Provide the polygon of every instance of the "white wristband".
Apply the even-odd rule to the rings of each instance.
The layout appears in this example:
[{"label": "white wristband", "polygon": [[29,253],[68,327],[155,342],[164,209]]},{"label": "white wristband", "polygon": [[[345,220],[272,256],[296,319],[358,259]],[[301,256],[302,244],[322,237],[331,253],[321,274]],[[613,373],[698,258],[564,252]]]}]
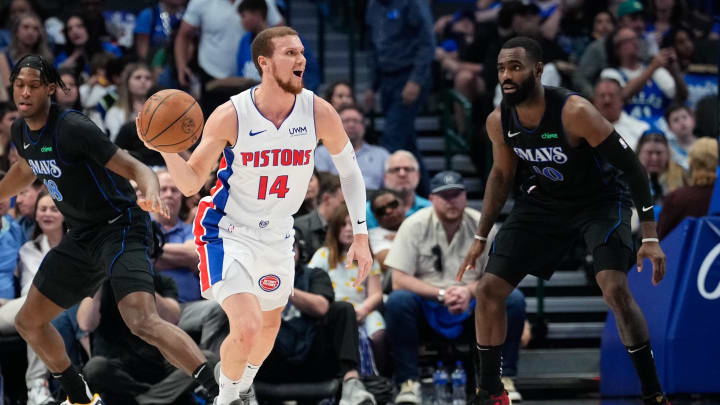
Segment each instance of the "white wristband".
[{"label": "white wristband", "polygon": [[488,240],[487,237],[484,237],[477,234],[476,235],[475,233],[474,238],[480,241],[484,241],[484,242]]},{"label": "white wristband", "polygon": [[642,243],[651,243],[649,242],[659,243],[659,239],[657,238],[643,238],[642,241]]}]

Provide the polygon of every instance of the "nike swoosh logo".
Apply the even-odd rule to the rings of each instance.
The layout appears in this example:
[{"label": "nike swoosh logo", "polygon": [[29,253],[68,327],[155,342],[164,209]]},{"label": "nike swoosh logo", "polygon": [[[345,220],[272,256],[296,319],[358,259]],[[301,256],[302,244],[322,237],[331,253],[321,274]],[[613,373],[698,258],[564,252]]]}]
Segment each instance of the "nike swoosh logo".
[{"label": "nike swoosh logo", "polygon": [[110,220],[108,220],[108,224],[112,224],[118,220],[123,217],[124,214],[122,214]]},{"label": "nike swoosh logo", "polygon": [[264,132],[266,132],[266,130],[255,132],[254,132],[251,130],[250,129],[249,136],[255,136]]},{"label": "nike swoosh logo", "polygon": [[360,225],[366,222],[366,220],[361,221],[359,220],[358,219],[357,224]]},{"label": "nike swoosh logo", "polygon": [[646,212],[652,209],[653,207],[654,206],[646,207],[643,206],[642,209],[643,212]]},{"label": "nike swoosh logo", "polygon": [[32,145],[28,144],[24,144],[24,149],[26,149],[30,147]]},{"label": "nike swoosh logo", "polygon": [[630,353],[634,353],[644,349],[646,347],[644,344],[643,346],[634,350],[628,349],[629,354]]},{"label": "nike swoosh logo", "polygon": [[192,376],[194,377],[192,378],[197,379],[202,371],[206,366],[205,363],[197,372],[197,373]]},{"label": "nike swoosh logo", "polygon": [[513,133],[509,131],[508,132],[508,137],[511,138],[520,134],[521,132],[518,131],[518,132]]}]

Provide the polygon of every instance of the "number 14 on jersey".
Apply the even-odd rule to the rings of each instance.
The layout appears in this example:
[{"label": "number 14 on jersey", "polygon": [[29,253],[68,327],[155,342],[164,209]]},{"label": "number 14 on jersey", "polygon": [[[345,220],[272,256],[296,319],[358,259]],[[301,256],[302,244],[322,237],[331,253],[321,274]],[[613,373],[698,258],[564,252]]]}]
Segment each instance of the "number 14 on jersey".
[{"label": "number 14 on jersey", "polygon": [[[276,194],[278,198],[284,198],[289,190],[287,186],[288,176],[286,175],[282,175],[277,177],[276,177],[269,189],[269,194]],[[265,200],[267,196],[268,192],[268,176],[261,176],[259,182],[258,195],[258,199]]]}]

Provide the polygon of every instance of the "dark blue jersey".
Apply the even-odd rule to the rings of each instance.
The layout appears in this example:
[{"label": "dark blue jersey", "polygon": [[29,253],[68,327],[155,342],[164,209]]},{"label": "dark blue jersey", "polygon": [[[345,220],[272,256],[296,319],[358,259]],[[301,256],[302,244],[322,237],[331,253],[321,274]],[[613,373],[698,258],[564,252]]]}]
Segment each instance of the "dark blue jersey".
[{"label": "dark blue jersey", "polygon": [[35,175],[42,180],[70,228],[84,228],[111,223],[137,204],[135,193],[128,180],[108,170],[105,166],[118,149],[99,128],[80,112],[64,109],[52,104],[46,125],[38,131],[31,131],[23,118],[17,119],[12,125],[11,136],[20,156],[26,160]]},{"label": "dark blue jersey", "polygon": [[618,176],[622,173],[612,166],[593,148],[584,140],[576,147],[571,147],[563,130],[562,111],[567,98],[574,93],[562,88],[545,86],[545,111],[540,123],[535,129],[524,128],[520,123],[515,109],[502,102],[501,107],[501,119],[504,142],[512,149],[519,159],[517,177],[523,191],[541,201],[577,203],[586,203],[599,200],[630,201],[628,187]]}]

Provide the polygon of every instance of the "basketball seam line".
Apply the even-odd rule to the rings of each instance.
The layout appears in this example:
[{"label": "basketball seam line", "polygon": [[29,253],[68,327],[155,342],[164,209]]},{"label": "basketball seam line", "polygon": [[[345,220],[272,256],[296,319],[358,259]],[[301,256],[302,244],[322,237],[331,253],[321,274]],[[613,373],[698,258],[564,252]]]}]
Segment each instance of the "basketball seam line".
[{"label": "basketball seam line", "polygon": [[176,119],[163,130],[159,132],[156,136],[151,139],[150,139],[146,141],[152,143],[153,140],[157,138],[170,128],[182,118],[186,113],[192,109],[197,102],[195,99],[194,102]]},{"label": "basketball seam line", "polygon": [[153,111],[148,121],[148,123],[147,127],[144,132],[145,136],[144,137],[146,136],[149,130],[152,119],[154,115],[158,109],[164,102],[175,94],[176,93],[171,93],[166,97],[159,103],[158,104]]},{"label": "basketball seam line", "polygon": [[174,146],[184,142],[188,139],[192,138],[202,127],[203,126],[199,126],[192,134],[180,141],[176,143],[170,144],[155,145],[153,146],[159,147]]}]

